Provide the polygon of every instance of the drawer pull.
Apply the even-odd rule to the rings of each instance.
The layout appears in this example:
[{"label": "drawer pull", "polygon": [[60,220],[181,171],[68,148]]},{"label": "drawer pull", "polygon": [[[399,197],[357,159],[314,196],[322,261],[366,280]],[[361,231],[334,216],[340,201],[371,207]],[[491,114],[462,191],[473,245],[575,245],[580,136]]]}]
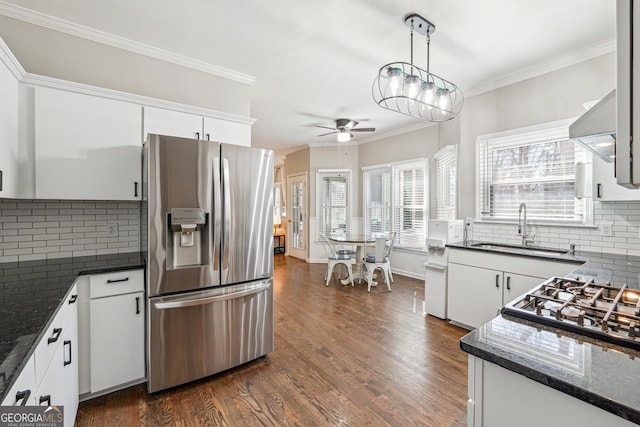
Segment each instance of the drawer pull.
[{"label": "drawer pull", "polygon": [[136,314],[140,314],[140,307],[139,305],[140,301],[140,297],[137,297],[135,298],[136,302]]},{"label": "drawer pull", "polygon": [[[27,389],[27,390],[22,391],[18,391],[16,394],[16,406],[26,406],[26,405],[31,393],[31,391]],[[19,401],[21,401],[22,399],[22,402],[18,405],[17,405]]]},{"label": "drawer pull", "polygon": [[511,278],[510,276],[507,276],[507,279],[506,284],[507,290],[511,290],[510,282]]},{"label": "drawer pull", "polygon": [[66,366],[71,364],[72,362],[72,353],[71,342],[70,340],[66,340],[63,342],[63,346],[66,346],[68,343],[69,353],[69,357],[68,362],[65,357],[65,360],[63,362],[63,366]]},{"label": "drawer pull", "polygon": [[496,279],[495,282],[496,288],[499,288],[499,275],[496,275]]},{"label": "drawer pull", "polygon": [[42,405],[43,402],[47,402],[47,406],[51,406],[51,397],[50,395],[46,395],[44,396],[40,396],[39,400],[39,404]]},{"label": "drawer pull", "polygon": [[128,276],[127,278],[119,279],[109,279],[108,278],[107,283],[112,283],[125,282],[129,280]]},{"label": "drawer pull", "polygon": [[75,295],[72,295],[68,302],[70,304],[74,304],[77,300],[77,294],[73,294]]},{"label": "drawer pull", "polygon": [[54,328],[52,336],[48,338],[48,344],[50,344],[56,342],[59,338],[62,331],[62,328]]}]

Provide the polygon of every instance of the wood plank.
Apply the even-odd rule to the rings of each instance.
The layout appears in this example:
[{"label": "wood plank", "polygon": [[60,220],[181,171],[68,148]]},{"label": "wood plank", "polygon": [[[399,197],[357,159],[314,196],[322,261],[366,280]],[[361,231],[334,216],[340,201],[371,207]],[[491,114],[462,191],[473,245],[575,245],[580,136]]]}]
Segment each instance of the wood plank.
[{"label": "wood plank", "polygon": [[324,284],[325,264],[306,264],[294,258],[275,255],[274,292],[275,350],[267,356],[233,369],[189,384],[152,394],[147,394],[145,385],[139,385],[82,403],[79,408],[75,425],[106,426],[120,425],[251,426],[257,425],[300,426],[348,425],[466,426],[467,356],[459,347],[459,339],[467,332],[439,319],[423,315],[422,299],[424,282],[395,274],[391,292],[387,292],[386,286],[376,286],[368,295],[366,285],[342,286],[334,277],[328,288]]}]

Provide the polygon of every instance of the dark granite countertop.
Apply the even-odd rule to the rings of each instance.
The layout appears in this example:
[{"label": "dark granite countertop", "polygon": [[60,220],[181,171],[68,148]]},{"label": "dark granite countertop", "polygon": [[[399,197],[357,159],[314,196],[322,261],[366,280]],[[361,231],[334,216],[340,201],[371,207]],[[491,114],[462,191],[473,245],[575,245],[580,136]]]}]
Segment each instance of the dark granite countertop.
[{"label": "dark granite countertop", "polygon": [[115,271],[144,268],[144,260],[139,252],[119,254],[53,259],[6,263],[0,263],[0,401],[4,400],[6,394],[20,371],[34,350],[37,343],[58,310],[60,304],[66,297],[77,276],[85,274],[96,274]]},{"label": "dark granite countertop", "polygon": [[[571,255],[568,248],[565,252],[556,252],[560,249],[554,248],[549,248],[533,246],[529,246],[529,249],[549,250],[548,254],[537,251],[524,251],[520,252],[516,250],[517,245],[506,244],[482,241],[475,241],[471,240],[467,242],[462,242],[450,243],[445,246],[451,248],[469,250],[481,252],[499,254],[504,255],[526,257],[546,260],[567,262],[579,264],[585,262],[579,251]],[[484,244],[489,246],[479,246]]]},{"label": "dark granite countertop", "polygon": [[[640,376],[640,352],[573,333],[520,319],[500,315],[463,337],[459,344],[464,351],[582,400],[640,425],[640,395],[637,391],[637,383]],[[593,279],[599,283],[609,282],[618,287],[626,283],[631,288],[640,289],[640,256],[585,252],[577,252],[572,258],[583,263],[567,276],[585,280]],[[484,250],[470,246],[473,242],[466,243],[447,245],[458,249]],[[562,261],[568,260],[562,255],[555,258]]]},{"label": "dark granite countertop", "polygon": [[640,425],[640,393],[638,393],[638,380],[640,376],[640,352],[568,332],[519,319],[505,317],[501,315],[466,335],[460,341],[461,348],[466,352],[577,398]]}]

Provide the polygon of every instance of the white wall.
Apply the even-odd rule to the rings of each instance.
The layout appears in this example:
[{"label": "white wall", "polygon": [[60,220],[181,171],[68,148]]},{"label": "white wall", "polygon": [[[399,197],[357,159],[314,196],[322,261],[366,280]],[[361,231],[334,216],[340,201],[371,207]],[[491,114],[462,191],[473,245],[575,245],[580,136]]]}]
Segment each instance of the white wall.
[{"label": "white wall", "polygon": [[27,72],[100,87],[216,110],[248,117],[250,116],[250,85],[216,76],[95,42],[0,15],[0,35]]}]

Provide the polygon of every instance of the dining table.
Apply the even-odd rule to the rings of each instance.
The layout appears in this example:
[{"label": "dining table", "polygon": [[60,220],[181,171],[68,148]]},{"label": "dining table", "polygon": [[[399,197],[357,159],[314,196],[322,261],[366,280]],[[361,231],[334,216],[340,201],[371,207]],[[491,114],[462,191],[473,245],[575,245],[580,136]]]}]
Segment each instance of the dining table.
[{"label": "dining table", "polygon": [[[376,235],[369,233],[368,234],[362,233],[333,233],[326,237],[333,242],[341,245],[356,246],[356,256],[355,258],[356,262],[355,267],[358,273],[358,277],[353,280],[359,279],[362,283],[364,279],[364,260],[366,255],[365,250],[366,245],[375,243]],[[344,279],[340,282],[344,284],[349,283],[348,279]]]}]

